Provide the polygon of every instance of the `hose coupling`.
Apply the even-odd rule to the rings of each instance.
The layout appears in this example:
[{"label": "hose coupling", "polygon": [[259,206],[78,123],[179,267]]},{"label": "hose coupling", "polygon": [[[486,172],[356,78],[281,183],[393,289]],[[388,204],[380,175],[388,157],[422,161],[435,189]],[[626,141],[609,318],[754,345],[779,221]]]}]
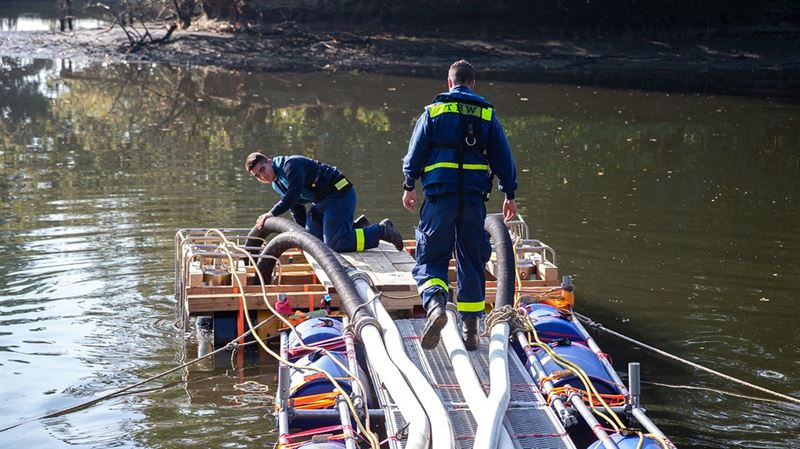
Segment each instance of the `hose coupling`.
[{"label": "hose coupling", "polygon": [[370,325],[375,326],[383,335],[383,330],[380,324],[377,319],[368,316],[361,318],[353,324],[355,330],[355,334],[360,337],[362,331],[364,327]]}]

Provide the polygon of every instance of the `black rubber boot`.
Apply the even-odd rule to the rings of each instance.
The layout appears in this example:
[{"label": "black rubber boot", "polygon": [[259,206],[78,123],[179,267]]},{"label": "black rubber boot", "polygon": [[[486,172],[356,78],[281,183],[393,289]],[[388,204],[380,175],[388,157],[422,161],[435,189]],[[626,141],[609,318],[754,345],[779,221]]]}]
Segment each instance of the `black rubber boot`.
[{"label": "black rubber boot", "polygon": [[394,245],[397,250],[400,251],[403,249],[403,240],[401,235],[396,229],[393,225],[391,221],[387,218],[380,222],[380,239],[388,242]]},{"label": "black rubber boot", "polygon": [[432,350],[438,345],[441,331],[447,322],[445,299],[441,294],[437,294],[430,299],[426,305],[427,317],[427,321],[422,333],[420,344],[423,349],[428,350]]},{"label": "black rubber boot", "polygon": [[463,340],[465,347],[468,351],[472,351],[476,350],[479,344],[479,317],[471,317],[463,320],[462,330],[463,334]]},{"label": "black rubber boot", "polygon": [[354,219],[353,226],[356,228],[365,228],[369,226],[370,224],[369,220],[368,220],[364,214],[361,214],[355,221]]}]

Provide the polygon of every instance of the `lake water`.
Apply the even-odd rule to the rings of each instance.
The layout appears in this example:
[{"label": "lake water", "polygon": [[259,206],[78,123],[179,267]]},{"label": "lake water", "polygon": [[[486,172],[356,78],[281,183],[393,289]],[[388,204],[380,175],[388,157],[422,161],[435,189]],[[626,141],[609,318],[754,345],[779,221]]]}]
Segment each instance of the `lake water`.
[{"label": "lake water", "polygon": [[[0,32],[7,31],[58,31],[60,27],[60,19],[63,15],[59,9],[59,0],[0,0]],[[82,0],[72,0],[73,29],[93,29],[107,26],[111,17],[109,8],[102,6],[110,3]],[[112,0],[111,4],[118,3],[118,0]]]},{"label": "lake water", "polygon": [[[277,199],[241,168],[245,156],[256,149],[275,154],[304,154],[339,166],[354,182],[360,195],[358,209],[374,220],[388,215],[409,239],[418,216],[401,209],[401,164],[413,123],[424,105],[446,87],[443,80],[355,74],[250,74],[217,69],[2,58],[0,66],[0,428],[96,397],[163,371],[197,354],[194,342],[185,343],[174,327],[173,237],[179,227],[248,226]],[[578,310],[613,329],[716,370],[800,398],[800,105],[775,98],[723,97],[480,80],[476,90],[494,102],[513,147],[520,178],[518,203],[535,236],[556,248],[561,274],[574,274]],[[276,438],[269,397],[274,391],[274,365],[264,358],[241,369],[231,367],[227,355],[153,383],[164,388],[112,399],[70,415],[27,423],[0,434],[2,448],[269,448]],[[602,334],[599,341],[621,371],[629,360],[640,360],[648,415],[682,448],[800,448],[800,407],[757,400],[766,397]],[[488,209],[499,212],[501,199],[496,194]]]}]

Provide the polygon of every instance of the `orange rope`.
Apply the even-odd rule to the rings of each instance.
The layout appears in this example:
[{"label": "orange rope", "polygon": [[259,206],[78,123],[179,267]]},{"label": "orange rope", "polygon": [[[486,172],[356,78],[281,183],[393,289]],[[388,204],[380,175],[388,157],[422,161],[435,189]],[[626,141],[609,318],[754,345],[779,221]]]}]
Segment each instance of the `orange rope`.
[{"label": "orange rope", "polygon": [[333,407],[336,403],[336,399],[339,393],[335,391],[333,392],[329,392],[291,398],[289,403],[298,409],[324,409]]}]

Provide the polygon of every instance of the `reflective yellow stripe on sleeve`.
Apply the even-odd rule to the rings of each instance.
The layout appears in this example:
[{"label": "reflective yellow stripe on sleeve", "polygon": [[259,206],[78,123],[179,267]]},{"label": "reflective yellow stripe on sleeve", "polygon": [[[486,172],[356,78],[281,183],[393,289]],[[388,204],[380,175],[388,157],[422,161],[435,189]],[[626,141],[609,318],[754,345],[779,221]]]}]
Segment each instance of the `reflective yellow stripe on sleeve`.
[{"label": "reflective yellow stripe on sleeve", "polygon": [[444,113],[461,113],[461,114],[474,116],[486,121],[491,121],[493,109],[491,108],[484,108],[474,105],[452,102],[449,103],[437,103],[427,107],[430,118],[433,118]]},{"label": "reflective yellow stripe on sleeve", "polygon": [[336,189],[339,190],[340,190],[349,184],[349,181],[345,178],[343,178],[335,184]]},{"label": "reflective yellow stripe on sleeve", "polygon": [[467,302],[457,301],[457,308],[459,312],[480,312],[485,309],[485,305],[484,301],[474,302]]},{"label": "reflective yellow stripe on sleeve", "polygon": [[356,246],[356,251],[359,252],[363,252],[364,250],[365,245],[364,230],[361,228],[357,228],[356,230],[355,228]]},{"label": "reflective yellow stripe on sleeve", "polygon": [[[459,169],[458,164],[454,162],[441,162],[433,164],[424,167],[423,172],[428,172],[440,168],[450,168]],[[490,167],[486,164],[463,164],[463,169],[468,170],[484,170],[488,171]]]},{"label": "reflective yellow stripe on sleeve", "polygon": [[441,279],[437,278],[431,278],[425,282],[425,283],[418,287],[418,291],[420,294],[429,287],[438,286],[444,289],[445,292],[449,292],[449,286],[446,282]]}]

